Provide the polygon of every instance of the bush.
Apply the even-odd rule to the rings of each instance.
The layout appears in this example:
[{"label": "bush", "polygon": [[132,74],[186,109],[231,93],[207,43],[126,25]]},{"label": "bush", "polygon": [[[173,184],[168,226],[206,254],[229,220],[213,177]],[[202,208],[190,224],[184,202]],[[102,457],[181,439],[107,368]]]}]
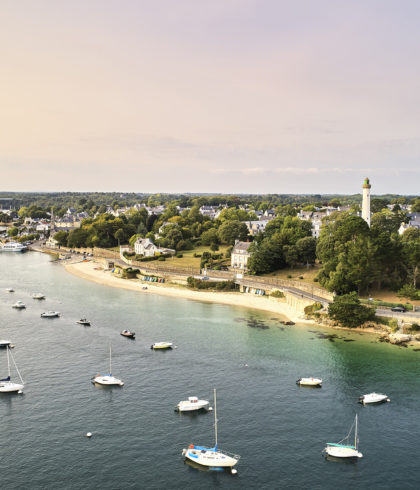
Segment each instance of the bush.
[{"label": "bush", "polygon": [[319,280],[316,276],[313,280],[313,282],[319,282]]},{"label": "bush", "polygon": [[341,296],[337,295],[332,303],[330,303],[328,310],[329,317],[339,322],[342,326],[349,327],[358,327],[367,321],[375,319],[375,312],[371,309],[361,304],[357,295],[354,291],[353,293],[346,294]]},{"label": "bush", "polygon": [[279,290],[275,290],[270,293],[271,298],[272,297],[277,298],[284,298],[284,296],[285,296],[283,292]]},{"label": "bush", "polygon": [[303,276],[299,276],[300,281],[301,280],[305,278]]},{"label": "bush", "polygon": [[290,275],[287,275],[287,278],[290,279],[292,278],[292,275],[288,274]]},{"label": "bush", "polygon": [[416,323],[413,323],[410,328],[411,331],[420,331],[420,325]]},{"label": "bush", "polygon": [[163,256],[159,256],[158,259],[158,261],[165,261],[166,259],[166,257],[162,255]]},{"label": "bush", "polygon": [[409,298],[413,300],[420,299],[420,291],[415,288],[414,285],[410,284],[406,284],[398,291],[397,295],[400,297],[404,297]]},{"label": "bush", "polygon": [[239,286],[238,286],[232,281],[212,281],[197,279],[190,276],[187,280],[187,284],[189,288],[195,289],[199,289],[203,290],[204,289],[223,290],[227,291],[232,290],[238,290]]},{"label": "bush", "polygon": [[[304,312],[306,315],[310,315],[313,314],[319,310],[320,310],[324,307],[323,306],[320,302],[316,302],[315,304],[309,305],[304,308]],[[319,314],[318,315],[319,317]]]},{"label": "bush", "polygon": [[391,330],[394,334],[398,329],[398,323],[397,319],[391,318],[393,319],[390,319],[388,324],[391,328]]},{"label": "bush", "polygon": [[176,257],[179,258],[183,258],[183,254],[177,254]]}]

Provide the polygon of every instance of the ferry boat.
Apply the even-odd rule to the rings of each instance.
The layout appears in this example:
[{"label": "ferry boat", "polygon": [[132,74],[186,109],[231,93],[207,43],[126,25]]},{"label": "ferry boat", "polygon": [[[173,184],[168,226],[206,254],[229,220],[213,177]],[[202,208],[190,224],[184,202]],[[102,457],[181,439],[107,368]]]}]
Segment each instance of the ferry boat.
[{"label": "ferry boat", "polygon": [[0,251],[19,252],[23,252],[27,250],[26,246],[18,242],[8,242],[1,245],[0,246]]}]

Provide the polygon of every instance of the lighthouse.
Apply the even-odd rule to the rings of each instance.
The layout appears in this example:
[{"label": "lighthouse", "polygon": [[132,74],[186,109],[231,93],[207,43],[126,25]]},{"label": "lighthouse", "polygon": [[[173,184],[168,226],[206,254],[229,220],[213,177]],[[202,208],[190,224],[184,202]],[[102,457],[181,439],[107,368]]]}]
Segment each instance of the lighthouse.
[{"label": "lighthouse", "polygon": [[366,178],[362,187],[363,191],[362,198],[362,217],[367,223],[370,228],[370,192],[371,186],[369,180],[369,178]]}]

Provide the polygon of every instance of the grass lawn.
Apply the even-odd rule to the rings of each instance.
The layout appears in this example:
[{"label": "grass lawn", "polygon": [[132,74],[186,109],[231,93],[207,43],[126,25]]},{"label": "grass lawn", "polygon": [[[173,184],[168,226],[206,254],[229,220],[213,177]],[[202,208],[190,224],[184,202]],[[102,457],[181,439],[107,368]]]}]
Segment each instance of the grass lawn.
[{"label": "grass lawn", "polygon": [[[262,275],[265,277],[276,277],[280,279],[286,279],[305,282],[318,287],[321,287],[318,282],[314,282],[313,280],[317,275],[321,267],[318,265],[308,267],[304,266],[305,267],[296,267],[292,269],[291,268],[283,269],[270,273]],[[304,279],[300,279],[301,276]]]},{"label": "grass lawn", "polygon": [[[215,254],[226,253],[226,250],[230,247],[227,245],[219,245],[219,250],[214,252],[211,251],[209,246],[201,246],[197,247],[192,250],[184,250],[177,253],[184,255],[182,258],[175,257],[171,258],[167,258],[164,263],[171,267],[185,268],[192,267],[196,268],[200,268],[201,257],[193,257],[194,253],[197,254],[202,255],[202,253],[206,251]],[[230,259],[226,259],[227,264],[230,265]],[[163,265],[163,262],[152,262],[154,263],[158,263]]]}]

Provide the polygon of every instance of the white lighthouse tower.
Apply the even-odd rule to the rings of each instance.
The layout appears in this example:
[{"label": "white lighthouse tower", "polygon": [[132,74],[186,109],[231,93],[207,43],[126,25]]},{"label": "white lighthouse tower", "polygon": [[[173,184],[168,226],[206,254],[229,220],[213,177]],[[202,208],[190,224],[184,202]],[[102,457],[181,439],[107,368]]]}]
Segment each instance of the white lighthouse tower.
[{"label": "white lighthouse tower", "polygon": [[367,223],[370,228],[370,192],[371,186],[369,181],[369,177],[364,180],[363,188],[362,209],[362,217]]}]

